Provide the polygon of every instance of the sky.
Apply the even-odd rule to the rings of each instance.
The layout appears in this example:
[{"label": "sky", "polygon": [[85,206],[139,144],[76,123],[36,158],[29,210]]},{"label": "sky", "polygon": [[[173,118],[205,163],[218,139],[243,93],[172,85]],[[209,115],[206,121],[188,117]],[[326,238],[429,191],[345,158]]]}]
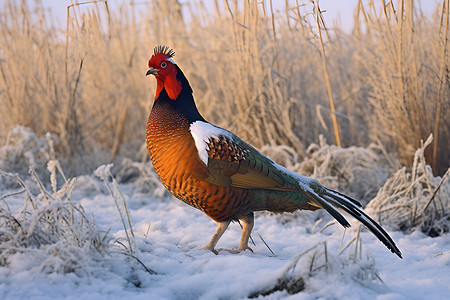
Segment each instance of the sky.
[{"label": "sky", "polygon": [[[359,0],[320,0],[319,2],[321,9],[325,11],[323,14],[325,18],[326,26],[331,27],[337,18],[340,20],[340,27],[346,32],[350,32],[353,24],[353,14]],[[33,3],[37,1],[41,1],[46,8],[52,12],[52,14],[62,26],[65,26],[67,10],[67,6],[78,1],[76,0],[26,0],[30,3]],[[437,2],[442,2],[442,0],[415,0],[421,7],[425,15],[431,16],[435,7]],[[108,0],[108,7],[113,10],[118,8],[120,5],[132,2],[134,0]],[[282,10],[286,1],[282,0],[273,0],[273,4],[276,9]],[[367,8],[370,2],[374,2],[379,8],[379,3],[384,0],[361,0]],[[203,0],[206,6],[211,5],[211,9],[214,2],[213,0]],[[179,0],[182,4],[187,2],[198,3],[198,0]],[[134,3],[144,3],[150,0],[135,0]],[[299,0],[299,3],[310,3],[310,0]],[[9,0],[0,0],[1,5],[0,10],[1,11],[4,2]],[[78,3],[89,2],[93,0],[79,0]],[[296,2],[293,0],[289,0],[289,3],[293,5]],[[271,0],[264,0],[268,6]],[[397,6],[397,0],[394,0],[394,6]],[[223,2],[219,0],[219,5]],[[383,1],[388,2],[388,0]]]},{"label": "sky", "polygon": [[[319,4],[322,10],[327,10],[324,13],[326,24],[330,27],[338,17],[343,30],[348,32],[351,30],[353,22],[353,12],[359,0],[320,0]],[[77,1],[75,0],[39,0],[42,1],[45,7],[51,10],[53,15],[58,18],[61,24],[65,24],[67,6]],[[437,2],[443,2],[436,0],[416,0],[416,2],[421,4],[422,9],[426,15],[431,15]],[[122,4],[132,2],[132,0],[108,0],[109,7],[113,10],[118,8]],[[280,9],[284,6],[285,1],[279,0],[273,0],[274,7]],[[180,0],[182,4],[187,2],[196,3],[196,0]],[[363,2],[366,6],[373,1],[369,0],[363,0]],[[214,2],[207,0],[203,2],[212,6]],[[309,0],[300,0],[299,3],[309,3]],[[146,2],[146,0],[139,0],[134,3]],[[81,0],[80,3],[92,1],[90,0]],[[380,0],[373,0],[377,6]],[[269,0],[265,0],[266,4],[269,5]],[[0,0],[1,4],[7,0]],[[295,1],[289,1],[291,4],[295,3]],[[28,0],[30,3],[36,0]],[[394,6],[398,2],[394,0]],[[223,1],[219,1],[220,4]]]}]

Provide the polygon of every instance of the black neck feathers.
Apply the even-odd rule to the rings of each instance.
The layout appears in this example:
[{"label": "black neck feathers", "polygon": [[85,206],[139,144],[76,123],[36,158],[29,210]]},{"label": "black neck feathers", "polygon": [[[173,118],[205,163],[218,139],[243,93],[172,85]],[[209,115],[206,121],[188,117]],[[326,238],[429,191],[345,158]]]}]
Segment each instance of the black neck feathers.
[{"label": "black neck feathers", "polygon": [[154,106],[158,105],[162,105],[164,103],[169,103],[174,110],[186,116],[187,119],[190,124],[198,120],[206,122],[206,120],[202,117],[197,108],[193,96],[193,91],[188,81],[183,73],[180,68],[176,65],[177,71],[176,77],[181,83],[182,88],[178,97],[174,100],[170,99],[167,93],[165,88],[162,89],[158,97],[155,101]]}]

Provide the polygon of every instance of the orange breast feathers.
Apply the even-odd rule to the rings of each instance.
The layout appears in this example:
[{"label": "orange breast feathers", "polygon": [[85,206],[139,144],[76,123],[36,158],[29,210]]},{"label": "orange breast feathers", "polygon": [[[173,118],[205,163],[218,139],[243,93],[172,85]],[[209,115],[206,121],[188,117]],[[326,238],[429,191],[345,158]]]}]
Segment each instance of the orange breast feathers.
[{"label": "orange breast feathers", "polygon": [[172,112],[166,114],[163,109],[154,109],[151,114],[147,123],[147,134],[146,141],[148,152],[154,168],[163,183],[169,191],[173,192],[174,187],[180,184],[178,181],[184,182],[189,177],[201,179],[208,176],[208,168],[200,161],[195,143],[189,131],[189,124],[183,115]]},{"label": "orange breast feathers", "polygon": [[243,211],[247,212],[249,207],[247,196],[248,190],[226,186],[218,186],[206,181],[210,172],[207,166],[201,159],[194,140],[189,129],[189,124],[184,116],[172,111],[168,113],[157,108],[152,111],[147,124],[147,147],[154,169],[164,186],[176,197],[188,204],[203,211],[214,220],[221,221],[235,218]]}]

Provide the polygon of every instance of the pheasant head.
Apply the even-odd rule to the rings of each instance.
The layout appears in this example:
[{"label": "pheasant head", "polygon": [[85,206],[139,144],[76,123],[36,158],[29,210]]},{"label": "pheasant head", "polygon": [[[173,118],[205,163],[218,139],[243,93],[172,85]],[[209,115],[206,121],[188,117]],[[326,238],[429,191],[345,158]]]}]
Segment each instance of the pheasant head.
[{"label": "pheasant head", "polygon": [[155,99],[159,97],[160,92],[165,89],[170,99],[176,100],[180,94],[182,89],[182,85],[180,81],[177,77],[178,69],[175,63],[171,58],[176,54],[173,50],[166,46],[159,46],[154,49],[154,53],[150,59],[148,63],[149,69],[145,75],[154,75],[157,80],[157,87]]}]

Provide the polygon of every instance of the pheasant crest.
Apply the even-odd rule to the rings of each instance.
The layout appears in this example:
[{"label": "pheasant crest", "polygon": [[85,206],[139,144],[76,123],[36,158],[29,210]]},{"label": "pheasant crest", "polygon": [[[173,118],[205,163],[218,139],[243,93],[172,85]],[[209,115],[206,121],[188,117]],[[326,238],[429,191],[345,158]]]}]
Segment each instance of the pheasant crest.
[{"label": "pheasant crest", "polygon": [[167,58],[171,58],[175,55],[175,51],[167,46],[161,45],[154,47],[154,55],[160,54],[161,53],[167,56],[169,57]]}]

